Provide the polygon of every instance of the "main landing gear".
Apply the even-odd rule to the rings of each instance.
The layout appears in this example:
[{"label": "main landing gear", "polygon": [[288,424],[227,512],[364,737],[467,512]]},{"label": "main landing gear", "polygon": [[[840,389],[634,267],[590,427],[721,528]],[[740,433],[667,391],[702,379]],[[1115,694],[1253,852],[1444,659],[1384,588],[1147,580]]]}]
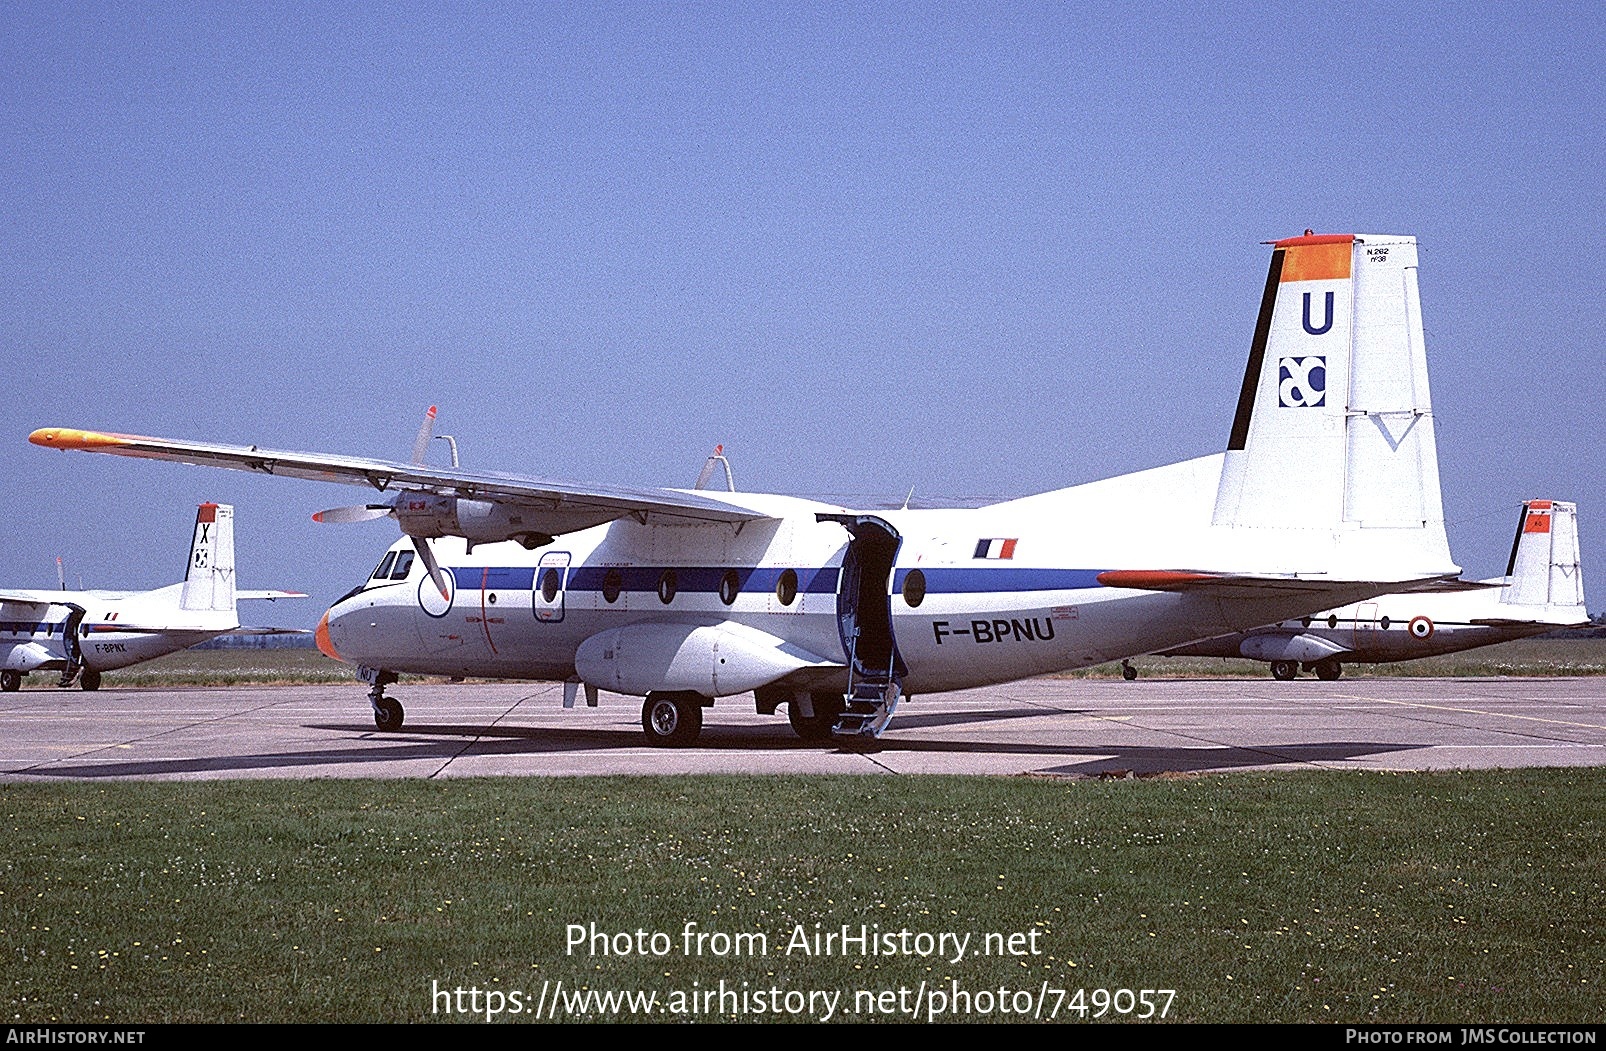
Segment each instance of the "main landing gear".
[{"label": "main landing gear", "polygon": [[9,692],[14,692],[20,689],[22,678],[22,672],[7,669],[0,672],[0,691]]},{"label": "main landing gear", "polygon": [[844,698],[842,694],[827,692],[813,692],[810,696],[814,714],[810,716],[803,714],[800,704],[795,700],[789,700],[787,704],[788,720],[795,733],[804,741],[819,742],[831,739],[834,726],[844,710]]},{"label": "main landing gear", "polygon": [[365,668],[363,676],[371,684],[368,696],[373,709],[376,727],[381,731],[392,732],[401,730],[404,720],[404,709],[399,702],[384,695],[384,687],[397,681],[397,674],[383,670],[370,672]]},{"label": "main landing gear", "polygon": [[[1337,680],[1342,675],[1342,664],[1336,659],[1329,658],[1304,666],[1306,670],[1314,671],[1318,679],[1325,681]],[[1301,667],[1299,662],[1291,660],[1279,660],[1271,662],[1270,669],[1273,678],[1280,681],[1291,681],[1297,678]]]},{"label": "main landing gear", "polygon": [[649,744],[661,747],[681,747],[693,743],[700,734],[703,718],[704,696],[693,691],[649,692],[644,702],[642,713],[642,725]]},{"label": "main landing gear", "polygon": [[1137,668],[1131,664],[1129,659],[1123,659],[1121,662],[1121,671],[1123,679],[1127,681],[1134,681],[1140,676]]}]

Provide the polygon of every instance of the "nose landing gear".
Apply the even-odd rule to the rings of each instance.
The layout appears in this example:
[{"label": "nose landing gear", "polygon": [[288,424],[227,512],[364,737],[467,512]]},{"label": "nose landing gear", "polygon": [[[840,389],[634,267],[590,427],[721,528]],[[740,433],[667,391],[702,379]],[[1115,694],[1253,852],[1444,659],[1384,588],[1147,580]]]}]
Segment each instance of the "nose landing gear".
[{"label": "nose landing gear", "polygon": [[385,686],[397,681],[397,674],[388,671],[363,668],[359,672],[360,676],[371,684],[368,693],[368,698],[373,709],[375,724],[380,731],[393,732],[401,729],[404,721],[404,709],[399,702],[384,695]]}]

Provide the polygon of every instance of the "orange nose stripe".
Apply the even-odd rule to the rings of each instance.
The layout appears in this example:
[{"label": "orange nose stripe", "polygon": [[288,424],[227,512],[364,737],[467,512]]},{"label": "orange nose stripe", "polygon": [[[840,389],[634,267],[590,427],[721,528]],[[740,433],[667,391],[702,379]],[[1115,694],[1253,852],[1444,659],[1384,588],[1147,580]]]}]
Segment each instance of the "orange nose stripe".
[{"label": "orange nose stripe", "polygon": [[315,631],[315,641],[318,649],[327,656],[335,660],[343,660],[333,646],[330,638],[328,623],[329,618],[327,611],[321,619]]}]

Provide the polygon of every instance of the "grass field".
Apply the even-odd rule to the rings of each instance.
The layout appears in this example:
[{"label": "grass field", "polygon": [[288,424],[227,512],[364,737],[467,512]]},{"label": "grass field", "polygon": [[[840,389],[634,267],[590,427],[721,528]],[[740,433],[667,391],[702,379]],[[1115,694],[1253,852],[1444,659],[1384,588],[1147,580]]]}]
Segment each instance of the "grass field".
[{"label": "grass field", "polygon": [[[104,675],[105,687],[142,686],[349,682],[355,678],[353,669],[312,649],[240,650],[190,650]],[[1562,640],[1525,640],[1444,656],[1394,664],[1345,666],[1345,676],[1546,675],[1606,675],[1606,639],[1566,639]],[[1267,677],[1267,665],[1244,660],[1142,657],[1134,661],[1145,678]],[[1074,677],[1119,677],[1119,663],[1108,663],[1083,672],[1071,673]],[[53,679],[46,673],[29,678],[29,687],[49,686]]]},{"label": "grass field", "polygon": [[[1027,1002],[1062,1021],[1132,1019],[1143,989],[1168,989],[1166,1021],[1598,1022],[1606,948],[1599,931],[1606,837],[1602,772],[1588,769],[1424,774],[1302,773],[1113,781],[976,778],[735,777],[53,784],[0,786],[6,846],[0,853],[0,1007],[9,1022],[450,1021],[530,1021],[536,1001],[639,989],[659,996],[651,1016],[589,1004],[588,1019],[769,1021],[910,1019],[896,1008],[923,1004],[923,1018],[1014,1022]],[[350,681],[351,670],[312,651],[193,651],[107,676],[107,686]],[[1606,667],[1606,642],[1533,640],[1410,665],[1347,669],[1346,674],[1594,674]],[[962,959],[938,956],[787,953],[791,936],[858,930],[971,937]],[[570,924],[609,934],[663,934],[666,953],[565,951]],[[1145,675],[1266,674],[1248,662],[1142,660]],[[746,939],[741,955],[687,952],[686,928]],[[838,996],[755,1010],[772,989]],[[999,953],[978,954],[986,934],[1000,935]],[[722,982],[731,1000],[698,1003]]]},{"label": "grass field", "polygon": [[[836,991],[835,1020],[868,1020],[859,990],[911,1001],[918,987],[979,997],[950,1003],[949,1021],[1010,1021],[1044,990],[1062,1022],[1099,1007],[1102,989],[1173,989],[1168,1021],[1598,1022],[1606,964],[1599,924],[1606,837],[1598,770],[1439,774],[1283,774],[1104,782],[981,778],[743,777],[54,785],[0,788],[6,847],[0,866],[0,941],[8,1022],[483,1021],[491,1004],[532,1009],[542,988],[657,991],[657,1020],[677,1020],[672,998],[725,985],[734,999],[695,1010],[698,1020],[777,1020],[751,1010],[753,990]],[[863,923],[881,932],[972,936],[965,957],[787,953],[793,932],[857,931]],[[630,953],[566,952],[568,925],[625,935]],[[687,953],[686,926],[731,937],[729,956]],[[636,933],[665,935],[663,956],[636,952]],[[811,1020],[825,1013],[824,999],[782,1019]],[[977,954],[987,933],[1003,935],[993,955]]]}]

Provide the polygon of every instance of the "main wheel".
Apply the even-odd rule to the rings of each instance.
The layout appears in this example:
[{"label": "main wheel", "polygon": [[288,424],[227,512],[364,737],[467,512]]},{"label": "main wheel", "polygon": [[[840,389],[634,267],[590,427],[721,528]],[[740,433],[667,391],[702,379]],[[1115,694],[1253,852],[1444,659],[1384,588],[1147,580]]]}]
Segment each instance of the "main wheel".
[{"label": "main wheel", "polygon": [[80,688],[85,691],[94,691],[100,688],[102,679],[100,671],[86,667],[82,671],[80,677]]},{"label": "main wheel", "polygon": [[1314,670],[1319,679],[1325,681],[1337,680],[1342,675],[1342,667],[1339,661],[1329,659],[1317,663]]},{"label": "main wheel", "polygon": [[814,713],[812,717],[804,716],[796,701],[788,701],[788,716],[790,724],[799,737],[807,741],[822,741],[830,739],[833,728],[843,709],[843,697],[833,693],[812,693],[811,698]]},{"label": "main wheel", "polygon": [[679,747],[691,744],[699,736],[702,725],[702,696],[695,693],[650,693],[644,702],[642,714],[642,724],[649,744],[662,747]]},{"label": "main wheel", "polygon": [[1125,681],[1135,681],[1139,675],[1138,669],[1127,661],[1123,661],[1121,667],[1122,676]]},{"label": "main wheel", "polygon": [[380,731],[393,732],[401,729],[404,722],[404,710],[402,704],[391,698],[382,698],[375,703],[375,724]]},{"label": "main wheel", "polygon": [[1289,660],[1271,661],[1270,671],[1273,678],[1280,681],[1291,681],[1297,678],[1299,670],[1298,662]]},{"label": "main wheel", "polygon": [[7,692],[14,692],[20,689],[22,674],[15,670],[2,670],[0,674],[0,690]]}]

